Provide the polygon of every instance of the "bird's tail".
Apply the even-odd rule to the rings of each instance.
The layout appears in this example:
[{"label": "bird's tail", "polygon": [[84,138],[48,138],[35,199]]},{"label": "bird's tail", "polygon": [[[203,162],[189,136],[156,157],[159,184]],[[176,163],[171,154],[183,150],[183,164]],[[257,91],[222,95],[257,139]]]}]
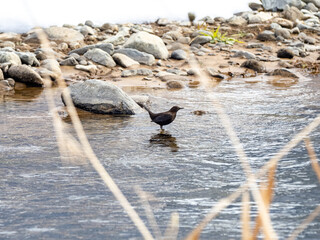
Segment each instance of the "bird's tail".
[{"label": "bird's tail", "polygon": [[149,114],[151,117],[155,114],[149,109],[149,108],[144,105],[145,104],[139,103],[137,101],[137,103],[140,107],[145,109]]}]

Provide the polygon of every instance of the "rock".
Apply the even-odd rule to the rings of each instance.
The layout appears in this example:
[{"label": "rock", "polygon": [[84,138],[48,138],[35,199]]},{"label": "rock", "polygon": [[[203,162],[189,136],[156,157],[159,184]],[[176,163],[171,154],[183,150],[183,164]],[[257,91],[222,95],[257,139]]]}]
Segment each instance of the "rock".
[{"label": "rock", "polygon": [[252,2],[251,1],[248,5],[251,10],[255,11],[259,11],[263,10],[263,5],[259,3]]},{"label": "rock", "polygon": [[76,64],[75,69],[83,71],[88,72],[91,74],[95,74],[97,71],[98,70],[96,65],[86,65],[88,66],[81,65],[77,65]]},{"label": "rock", "polygon": [[296,20],[299,20],[303,18],[304,16],[302,12],[297,8],[293,6],[288,8],[287,8],[283,11],[283,15],[285,19],[291,20],[292,22],[296,22]]},{"label": "rock", "polygon": [[2,42],[0,40],[0,48],[4,48],[9,47],[13,49],[14,49],[16,45],[15,44],[15,43],[10,41],[6,41]]},{"label": "rock", "polygon": [[206,69],[206,70],[208,74],[212,77],[220,79],[225,79],[225,76],[214,70],[216,69],[209,67]]},{"label": "rock", "polygon": [[173,81],[188,81],[189,79],[183,76],[176,75],[167,73],[163,73],[165,74],[157,75],[160,79],[160,80],[164,82]]},{"label": "rock", "polygon": [[87,37],[85,36],[91,35],[95,35],[95,33],[94,29],[89,26],[85,25],[86,26],[82,26],[80,29],[80,33],[84,36]]},{"label": "rock", "polygon": [[111,56],[106,52],[98,48],[93,48],[95,49],[88,50],[84,55],[87,59],[92,60],[92,61],[107,67],[115,67],[116,65],[116,64]]},{"label": "rock", "polygon": [[289,6],[293,6],[299,9],[302,9],[306,4],[306,3],[300,0],[291,0],[291,3],[290,1]]},{"label": "rock", "polygon": [[285,68],[280,68],[282,69],[276,69],[268,73],[267,75],[272,76],[280,76],[284,77],[299,78],[296,74]]},{"label": "rock", "polygon": [[276,12],[274,11],[282,10],[286,7],[285,6],[291,2],[291,0],[262,0],[262,4],[264,9],[268,11],[270,10]]},{"label": "rock", "polygon": [[162,39],[157,36],[142,31],[137,33],[136,33],[131,36],[124,45],[124,48],[131,48],[136,49],[140,51],[148,53],[159,59],[166,59],[170,56],[169,55],[168,51]]},{"label": "rock", "polygon": [[311,44],[315,44],[316,43],[316,39],[312,37],[308,36],[304,33],[303,32],[299,34],[298,38],[305,43]]},{"label": "rock", "polygon": [[251,13],[248,17],[248,24],[258,24],[262,23],[262,20],[260,16],[252,14]]},{"label": "rock", "polygon": [[257,39],[261,41],[274,41],[276,40],[275,35],[273,32],[266,30],[258,34]]},{"label": "rock", "polygon": [[187,54],[184,50],[180,49],[176,50],[171,53],[171,57],[172,59],[183,60],[187,59]]},{"label": "rock", "polygon": [[262,43],[248,43],[246,47],[247,48],[251,49],[254,48],[263,48],[264,44]]},{"label": "rock", "polygon": [[130,95],[130,96],[136,103],[141,104],[145,104],[143,105],[150,103],[150,97],[146,95]]},{"label": "rock", "polygon": [[186,86],[182,83],[184,82],[173,80],[166,82],[167,87],[170,89],[181,89],[185,87]]},{"label": "rock", "polygon": [[24,64],[32,66],[40,66],[40,64],[34,53],[26,52],[15,52],[20,58],[21,62]]},{"label": "rock", "polygon": [[229,19],[228,20],[228,21],[231,26],[235,26],[236,27],[242,26],[247,24],[247,20],[240,16],[234,16]]},{"label": "rock", "polygon": [[210,36],[206,36],[200,35],[196,37],[190,42],[190,46],[191,45],[201,44],[202,45],[210,42],[212,39]]},{"label": "rock", "polygon": [[249,59],[254,59],[256,58],[255,54],[251,53],[247,51],[237,50],[235,50],[231,51],[235,53],[230,57],[237,57]]},{"label": "rock", "polygon": [[247,60],[241,64],[241,68],[242,67],[246,68],[251,69],[259,73],[261,73],[265,72],[265,68],[262,63],[256,60],[252,59],[248,60]]},{"label": "rock", "polygon": [[13,65],[21,65],[21,61],[19,56],[16,53],[12,52],[0,51],[0,63],[9,63]]},{"label": "rock", "polygon": [[156,21],[157,25],[161,26],[165,26],[171,23],[170,22],[167,18],[160,18]]},{"label": "rock", "polygon": [[41,64],[41,67],[46,69],[52,72],[53,73],[52,76],[53,79],[56,79],[62,76],[62,72],[60,66],[60,64],[56,61],[58,60],[52,59],[45,59],[47,60],[43,60]]},{"label": "rock", "polygon": [[187,72],[188,75],[195,76],[199,76],[200,74],[200,73],[199,69],[189,69]]},{"label": "rock", "polygon": [[123,48],[115,51],[115,53],[119,53],[123,54],[140,63],[141,64],[150,65],[150,66],[154,64],[155,62],[155,58],[153,55],[139,51],[135,49],[127,48]]},{"label": "rock", "polygon": [[83,35],[79,32],[73,29],[62,27],[49,27],[44,30],[47,35],[48,35],[48,39],[51,41],[60,42],[67,42],[65,43],[74,42],[82,42],[84,39]]},{"label": "rock", "polygon": [[140,76],[138,75],[143,76],[153,76],[153,74],[151,70],[150,69],[146,69],[140,68],[142,69],[138,69],[124,70],[122,72],[121,77]]},{"label": "rock", "polygon": [[307,10],[311,12],[318,12],[318,8],[312,3],[310,1],[310,4],[309,2],[305,8]]},{"label": "rock", "polygon": [[126,68],[134,65],[140,65],[139,62],[138,62],[127,56],[123,54],[119,53],[116,53],[112,56],[115,62],[122,67]]},{"label": "rock", "polygon": [[16,33],[11,32],[7,32],[5,33],[1,33],[0,36],[0,41],[4,41],[19,42],[21,41],[21,35]]},{"label": "rock", "polygon": [[282,58],[287,58],[292,59],[294,56],[295,55],[291,49],[287,48],[281,48],[283,49],[279,49],[277,53],[277,57]]},{"label": "rock", "polygon": [[60,65],[63,66],[74,66],[78,65],[78,61],[73,57],[69,57],[65,59],[61,61],[60,60]]},{"label": "rock", "polygon": [[14,65],[10,67],[8,71],[8,76],[12,78],[16,81],[25,83],[29,85],[39,86],[43,86],[44,84],[43,80],[42,79],[39,74],[35,71],[29,66],[25,65]]},{"label": "rock", "polygon": [[277,23],[278,24],[282,27],[288,28],[291,29],[293,28],[294,24],[293,22],[287,19],[281,18],[274,18],[273,21],[273,23]]},{"label": "rock", "polygon": [[112,36],[103,41],[105,43],[109,43],[115,46],[121,45],[125,43],[125,37],[122,35],[118,35],[118,34],[114,36]]},{"label": "rock", "polygon": [[94,26],[93,22],[90,20],[86,20],[85,22],[85,26],[86,25],[90,27],[93,28]]},{"label": "rock", "polygon": [[4,80],[4,77],[2,69],[0,67],[0,80]]},{"label": "rock", "polygon": [[291,37],[290,31],[289,30],[284,28],[279,28],[281,29],[276,29],[275,32],[275,36],[277,37],[281,37],[285,39],[290,39]]},{"label": "rock", "polygon": [[106,52],[111,55],[113,54],[114,50],[114,46],[110,43],[100,43],[102,44],[98,44],[88,45],[84,47],[76,49],[73,50],[68,53],[69,55],[73,53],[77,53],[77,54],[81,55],[85,54],[88,50],[96,48],[96,49],[100,49]]},{"label": "rock", "polygon": [[71,97],[73,102],[76,107],[81,109],[95,113],[102,114],[131,115],[144,111],[137,105],[137,103],[118,87],[108,82],[103,81],[94,79],[91,79],[84,82],[76,83],[68,87],[70,91]]},{"label": "rock", "polygon": [[310,3],[314,4],[317,8],[320,8],[320,0],[304,0],[305,3]]}]

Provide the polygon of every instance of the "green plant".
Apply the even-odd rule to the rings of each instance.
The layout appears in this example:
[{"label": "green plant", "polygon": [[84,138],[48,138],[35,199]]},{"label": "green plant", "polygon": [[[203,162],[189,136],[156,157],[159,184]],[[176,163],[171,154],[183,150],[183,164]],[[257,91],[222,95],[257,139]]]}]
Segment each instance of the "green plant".
[{"label": "green plant", "polygon": [[242,43],[244,43],[238,40],[238,39],[226,36],[226,33],[222,34],[219,30],[220,28],[220,24],[215,31],[214,29],[208,31],[207,29],[206,32],[201,32],[199,33],[205,36],[209,36],[213,39],[209,42],[214,43],[223,42],[227,44],[233,45],[235,42]]}]

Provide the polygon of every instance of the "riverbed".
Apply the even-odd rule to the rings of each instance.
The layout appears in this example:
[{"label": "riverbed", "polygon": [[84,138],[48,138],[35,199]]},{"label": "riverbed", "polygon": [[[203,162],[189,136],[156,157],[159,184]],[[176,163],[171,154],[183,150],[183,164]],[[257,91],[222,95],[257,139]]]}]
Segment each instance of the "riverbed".
[{"label": "riverbed", "polygon": [[[244,183],[245,176],[234,149],[208,95],[215,94],[227,113],[250,161],[251,168],[256,171],[281,149],[294,136],[320,113],[319,77],[301,78],[298,82],[290,84],[271,84],[267,78],[259,77],[253,81],[249,79],[236,79],[221,82],[213,89],[195,88],[186,88],[177,91],[124,87],[125,91],[132,95],[150,94],[151,104],[150,108],[156,112],[166,111],[174,105],[183,107],[172,124],[165,127],[165,132],[161,134],[158,125],[151,122],[146,112],[130,117],[118,117],[90,114],[81,115],[81,121],[93,149],[97,156],[149,228],[143,206],[135,190],[139,186],[154,197],[150,203],[161,231],[164,232],[173,212],[178,212],[180,221],[178,238],[183,239],[204,217],[213,205],[222,198],[226,197]],[[26,88],[18,91],[13,95],[4,97],[0,105],[0,160],[0,210],[0,239],[141,239],[141,236],[127,215],[90,165],[77,164],[60,160],[50,113],[45,98],[45,91],[53,91],[57,107],[63,107],[58,89]],[[276,174],[275,195],[270,209],[273,226],[280,239],[284,239],[319,205],[320,185],[312,168],[304,143],[300,143],[293,151],[280,161]],[[241,235],[241,203],[239,199],[226,209],[204,229],[201,239],[239,239]],[[318,216],[299,237],[299,239],[320,239],[320,220]],[[320,135],[318,127],[310,136],[317,154],[320,155]],[[71,121],[65,120],[65,124],[72,133]],[[193,114],[195,110],[205,111],[203,115]],[[256,207],[252,207],[252,217],[257,215]]]}]

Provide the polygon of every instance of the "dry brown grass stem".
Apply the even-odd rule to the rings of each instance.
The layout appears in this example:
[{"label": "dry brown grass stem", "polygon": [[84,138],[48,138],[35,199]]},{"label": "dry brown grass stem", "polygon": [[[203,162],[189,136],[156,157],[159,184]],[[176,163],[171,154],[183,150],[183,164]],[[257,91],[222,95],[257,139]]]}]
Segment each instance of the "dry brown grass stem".
[{"label": "dry brown grass stem", "polygon": [[250,217],[250,197],[248,192],[244,192],[242,195],[242,214],[241,218],[242,226],[242,240],[251,240],[251,236]]},{"label": "dry brown grass stem", "polygon": [[[246,176],[249,187],[252,192],[253,197],[258,207],[263,227],[263,232],[266,239],[277,239],[277,236],[272,226],[270,218],[269,213],[257,185],[255,177],[252,172],[249,162],[239,138],[234,130],[231,122],[222,105],[217,98],[214,93],[210,92],[212,94],[208,94],[208,98],[210,98],[216,112],[220,119],[221,124],[223,125],[234,147],[242,166]],[[199,79],[205,88],[206,89],[211,89],[210,84],[212,87],[211,81],[206,74],[204,74],[197,63],[194,58],[190,61],[190,65],[194,68],[199,70]]]},{"label": "dry brown grass stem", "polygon": [[175,212],[171,214],[171,219],[169,224],[166,230],[164,235],[163,240],[173,240],[177,239],[179,228],[179,214]]},{"label": "dry brown grass stem", "polygon": [[136,187],[136,191],[140,199],[145,211],[145,214],[148,220],[152,230],[154,234],[156,239],[161,239],[162,235],[158,225],[157,223],[151,207],[149,203],[150,196],[151,195],[144,191],[143,191],[141,187],[137,186]]},{"label": "dry brown grass stem", "polygon": [[303,230],[307,228],[310,223],[319,215],[320,215],[320,205],[318,205],[316,209],[298,226],[293,232],[290,237],[287,238],[287,240],[292,240],[296,239],[298,235],[302,232],[303,232]]},{"label": "dry brown grass stem", "polygon": [[[139,216],[125,197],[121,191],[108,173],[103,166],[94,153],[91,147],[84,131],[76,110],[71,99],[70,94],[68,88],[66,88],[66,84],[62,78],[58,78],[57,81],[60,88],[64,90],[63,94],[67,109],[71,119],[82,149],[85,155],[89,160],[93,167],[95,169],[106,185],[116,198],[127,213],[137,228],[145,239],[153,239],[151,234]],[[47,98],[50,111],[52,112],[54,116],[53,118],[55,130],[57,134],[57,139],[59,148],[66,140],[62,140],[65,136],[63,133],[63,128],[61,128],[57,115],[54,110],[56,109],[51,91],[45,91]],[[48,40],[43,30],[39,29],[37,32],[37,34],[43,47],[50,49],[50,46]],[[50,86],[52,85],[47,83],[46,80],[46,86]],[[52,58],[54,56],[48,56]]]},{"label": "dry brown grass stem", "polygon": [[320,166],[319,166],[317,157],[314,149],[309,137],[308,137],[304,139],[305,144],[310,158],[311,164],[318,178],[318,179],[320,183]]}]

